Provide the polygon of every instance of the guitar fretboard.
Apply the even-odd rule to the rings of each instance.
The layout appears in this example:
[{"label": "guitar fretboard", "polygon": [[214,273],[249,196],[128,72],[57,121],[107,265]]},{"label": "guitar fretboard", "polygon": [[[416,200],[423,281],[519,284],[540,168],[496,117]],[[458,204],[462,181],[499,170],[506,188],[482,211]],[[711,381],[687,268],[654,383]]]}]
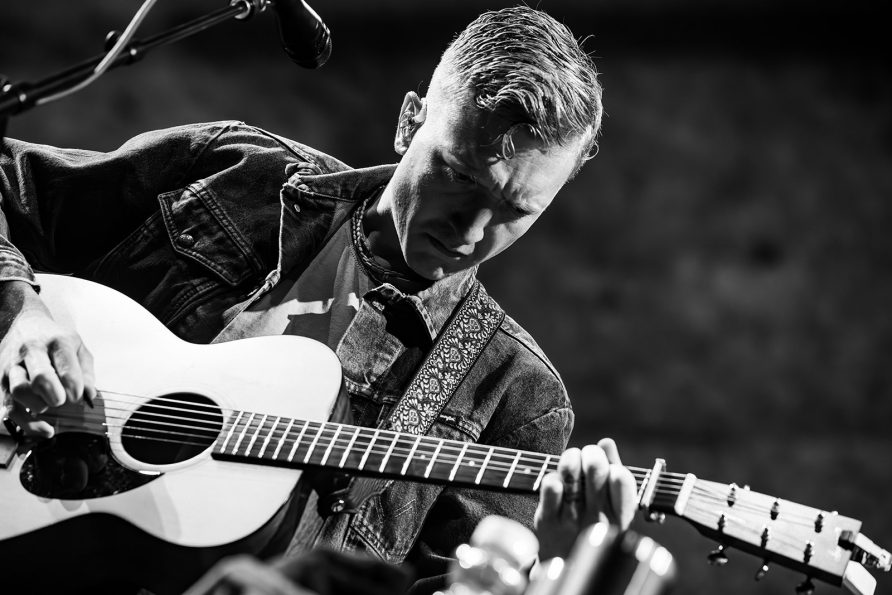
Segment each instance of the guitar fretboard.
[{"label": "guitar fretboard", "polygon": [[216,458],[291,467],[320,467],[343,470],[356,474],[463,485],[517,492],[536,492],[545,474],[557,468],[558,456],[471,443],[328,422],[307,421],[235,410],[227,421],[213,451]]}]

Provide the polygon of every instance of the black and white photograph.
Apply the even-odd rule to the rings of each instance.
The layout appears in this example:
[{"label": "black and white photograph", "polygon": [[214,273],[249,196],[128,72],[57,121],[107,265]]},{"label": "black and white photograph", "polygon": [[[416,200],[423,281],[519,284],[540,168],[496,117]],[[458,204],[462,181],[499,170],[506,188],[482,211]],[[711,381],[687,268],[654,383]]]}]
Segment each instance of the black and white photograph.
[{"label": "black and white photograph", "polygon": [[697,595],[882,594],[892,592],[892,202],[892,85],[883,12],[875,2],[727,0],[354,1],[254,0],[7,0],[0,5],[0,556],[0,593],[154,595]]}]

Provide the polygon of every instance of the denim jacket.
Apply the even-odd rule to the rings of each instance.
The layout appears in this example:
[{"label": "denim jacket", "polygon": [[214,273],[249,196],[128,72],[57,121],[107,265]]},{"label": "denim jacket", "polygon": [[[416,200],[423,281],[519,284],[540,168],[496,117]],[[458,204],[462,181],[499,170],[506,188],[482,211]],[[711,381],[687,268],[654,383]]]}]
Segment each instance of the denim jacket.
[{"label": "denim jacket", "polygon": [[[331,235],[365,197],[388,182],[395,166],[354,169],[316,150],[236,121],[184,126],[142,134],[109,153],[55,148],[6,139],[0,155],[0,281],[18,279],[34,283],[32,269],[74,275],[111,286],[138,301],[182,339],[208,343],[239,312],[277,284],[284,273],[303,270]],[[561,379],[530,336],[508,316],[430,430],[433,436],[556,454],[565,448],[574,419]],[[442,586],[440,576],[455,546],[467,540],[482,516],[499,513],[531,525],[536,496],[461,489],[410,482],[388,482],[353,514],[341,516],[335,546],[346,551],[366,550],[391,563],[411,563],[421,580],[413,590],[423,592]],[[387,283],[367,293],[338,350],[354,423],[372,426],[384,420],[402,393],[438,332],[474,281],[474,269],[444,279],[415,295],[406,295]]]}]

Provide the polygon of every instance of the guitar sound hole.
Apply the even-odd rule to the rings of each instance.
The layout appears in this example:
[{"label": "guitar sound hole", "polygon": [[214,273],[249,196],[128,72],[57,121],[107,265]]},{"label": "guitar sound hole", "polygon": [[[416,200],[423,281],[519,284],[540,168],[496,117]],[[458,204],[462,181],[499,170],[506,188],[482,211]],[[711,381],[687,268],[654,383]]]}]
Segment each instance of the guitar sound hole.
[{"label": "guitar sound hole", "polygon": [[208,448],[216,439],[223,426],[223,415],[218,406],[207,397],[193,393],[172,393],[149,401],[134,412],[122,428],[122,446],[129,455],[142,462],[159,465],[178,463],[196,456]]}]

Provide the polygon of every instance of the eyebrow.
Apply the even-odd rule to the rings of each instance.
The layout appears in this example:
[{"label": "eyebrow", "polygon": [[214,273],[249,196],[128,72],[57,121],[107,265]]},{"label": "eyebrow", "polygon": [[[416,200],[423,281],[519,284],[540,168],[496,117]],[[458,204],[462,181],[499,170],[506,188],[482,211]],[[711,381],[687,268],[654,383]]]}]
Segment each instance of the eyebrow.
[{"label": "eyebrow", "polygon": [[518,200],[514,195],[506,196],[503,192],[493,193],[491,187],[481,184],[480,177],[474,173],[478,171],[469,164],[468,160],[458,151],[451,147],[445,147],[440,152],[440,158],[450,167],[457,169],[453,164],[457,164],[460,172],[471,176],[479,186],[485,187],[490,194],[513,209],[521,213],[528,215],[533,215],[539,213],[540,209],[530,209],[526,201]]}]

